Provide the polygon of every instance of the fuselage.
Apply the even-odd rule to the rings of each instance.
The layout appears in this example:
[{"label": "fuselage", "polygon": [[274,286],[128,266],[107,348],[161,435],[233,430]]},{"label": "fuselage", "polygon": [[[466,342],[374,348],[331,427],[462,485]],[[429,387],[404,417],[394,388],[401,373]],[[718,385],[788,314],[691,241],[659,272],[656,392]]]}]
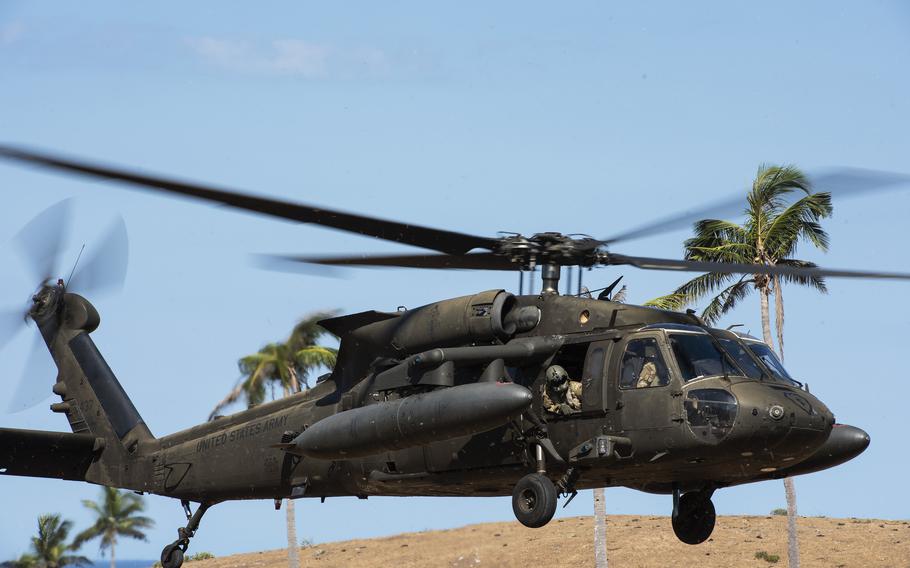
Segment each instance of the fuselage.
[{"label": "fuselage", "polygon": [[[555,478],[574,466],[580,473],[576,487],[627,486],[655,493],[679,488],[722,487],[787,475],[802,463],[827,464],[851,458],[869,444],[864,432],[839,443],[825,462],[817,456],[831,435],[835,418],[825,405],[794,380],[778,375],[769,363],[748,349],[751,340],[704,327],[691,315],[583,298],[549,295],[516,297],[510,309],[535,306],[540,312],[535,326],[507,340],[437,345],[438,353],[453,352],[452,385],[414,383],[399,388],[383,378],[394,374],[387,361],[381,368],[372,363],[375,347],[362,337],[342,337],[342,351],[349,361],[308,391],[158,439],[158,450],[147,454],[150,484],[140,489],[198,501],[262,498],[390,495],[508,495],[518,479],[537,466],[533,447],[525,434],[543,421],[550,444],[546,455],[547,469]],[[529,410],[483,432],[403,447],[345,459],[322,459],[291,453],[282,448],[309,427],[333,415],[480,380],[488,365],[483,356],[469,357],[477,347],[492,346],[493,351],[538,338],[550,340],[557,348],[526,359],[506,354],[502,379],[525,387],[532,394]],[[581,387],[581,406],[563,414],[543,409],[544,371],[551,365],[561,365]],[[634,383],[645,359],[659,369],[657,381],[645,388]],[[390,317],[379,322],[387,327],[397,323]],[[402,362],[416,354],[401,353]],[[732,354],[734,344],[743,350]]]}]

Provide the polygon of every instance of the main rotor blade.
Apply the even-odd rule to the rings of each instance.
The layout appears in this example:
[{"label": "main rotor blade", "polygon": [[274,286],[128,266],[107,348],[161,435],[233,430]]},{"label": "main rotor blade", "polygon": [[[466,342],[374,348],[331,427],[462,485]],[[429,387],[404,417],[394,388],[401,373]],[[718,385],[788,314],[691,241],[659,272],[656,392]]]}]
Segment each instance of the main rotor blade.
[{"label": "main rotor blade", "polygon": [[648,270],[663,270],[689,272],[713,272],[739,274],[757,274],[856,278],[910,280],[910,273],[903,273],[833,269],[779,265],[773,266],[769,265],[713,262],[686,260],[679,260],[631,256],[609,253],[607,265],[629,265]]},{"label": "main rotor blade", "polygon": [[19,253],[31,271],[37,284],[43,283],[55,276],[55,272],[58,267],[58,261],[69,226],[71,201],[66,199],[46,209],[37,215],[24,226],[14,238]]},{"label": "main rotor blade", "polygon": [[129,254],[129,246],[126,226],[123,218],[119,217],[106,232],[99,245],[77,270],[67,287],[81,293],[89,292],[96,293],[100,291],[107,292],[116,292],[122,287],[126,277]]},{"label": "main rotor blade", "polygon": [[[813,192],[830,192],[833,199],[843,198],[889,190],[901,186],[910,186],[910,175],[906,174],[858,168],[832,168],[810,177]],[[719,218],[742,215],[746,206],[746,198],[742,193],[737,196],[723,199],[699,208],[690,209],[678,214],[670,215],[623,232],[601,241],[605,245],[663,233],[686,227],[701,219],[712,218]],[[793,196],[798,198],[803,193],[794,191]]]},{"label": "main rotor blade", "polygon": [[452,254],[463,254],[475,248],[491,249],[497,240],[467,234],[387,220],[297,203],[287,202],[189,182],[180,181],[59,156],[53,154],[9,146],[0,145],[0,158],[30,164],[49,169],[69,172],[88,177],[122,182],[142,188],[162,191],[189,196],[271,216],[325,226],[340,230]]},{"label": "main rotor blade", "polygon": [[264,259],[270,259],[278,263],[286,263],[290,262],[334,266],[396,267],[422,268],[429,269],[471,269],[494,270],[518,270],[519,266],[511,262],[506,258],[489,253],[473,253],[461,255],[401,255],[379,256],[327,257],[293,256],[265,256]]}]

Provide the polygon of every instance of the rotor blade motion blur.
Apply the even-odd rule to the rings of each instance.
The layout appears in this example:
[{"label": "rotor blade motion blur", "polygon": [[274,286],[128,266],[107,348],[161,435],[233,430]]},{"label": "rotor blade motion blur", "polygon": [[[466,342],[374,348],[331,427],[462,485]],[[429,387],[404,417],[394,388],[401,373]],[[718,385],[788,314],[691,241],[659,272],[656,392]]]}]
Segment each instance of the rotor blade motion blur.
[{"label": "rotor blade motion blur", "polygon": [[873,271],[864,271],[791,266],[709,262],[703,261],[663,259],[659,258],[629,256],[611,253],[606,264],[615,265],[629,265],[648,270],[661,270],[691,272],[710,272],[740,274],[757,274],[856,278],[910,280],[910,273],[900,273]]},{"label": "rotor blade motion blur", "polygon": [[69,199],[57,203],[41,212],[19,231],[14,240],[18,252],[31,271],[35,281],[42,283],[55,276],[59,261],[59,255],[67,236],[70,218],[71,203]]},{"label": "rotor blade motion blur", "polygon": [[115,292],[121,289],[126,278],[129,254],[128,249],[128,238],[125,222],[120,216],[111,226],[102,238],[99,245],[95,247],[91,255],[77,270],[71,281],[67,283],[68,287],[80,292]]},{"label": "rotor blade motion blur", "polygon": [[306,223],[318,224],[340,230],[453,254],[463,254],[475,248],[491,249],[497,240],[462,233],[425,227],[332,210],[304,204],[294,203],[150,175],[29,150],[8,146],[0,146],[0,158],[34,165],[48,169],[66,171],[88,177],[122,182],[143,188],[169,192],[214,202],[245,210]]},{"label": "rotor blade motion blur", "polygon": [[[899,173],[857,168],[832,168],[810,178],[813,192],[830,192],[833,199],[849,197],[889,190],[902,186],[910,186],[910,175]],[[688,210],[682,213],[667,216],[612,236],[601,241],[605,245],[663,233],[687,227],[699,220],[709,218],[737,217],[741,215],[745,206],[745,200],[741,194],[735,197],[727,198],[699,208]]]},{"label": "rotor blade motion blur", "polygon": [[50,387],[56,374],[56,368],[42,336],[36,329],[35,336],[21,379],[7,405],[7,412],[12,413],[18,412],[32,407],[49,397],[51,393]]},{"label": "rotor blade motion blur", "polygon": [[0,312],[0,351],[7,345],[25,325],[25,310],[8,309]]}]

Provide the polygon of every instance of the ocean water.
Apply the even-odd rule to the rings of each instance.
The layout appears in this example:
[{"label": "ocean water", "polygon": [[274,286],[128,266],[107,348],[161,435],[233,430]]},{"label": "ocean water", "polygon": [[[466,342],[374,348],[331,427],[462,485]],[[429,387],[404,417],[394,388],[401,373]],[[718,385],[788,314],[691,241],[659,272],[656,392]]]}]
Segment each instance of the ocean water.
[{"label": "ocean water", "polygon": [[[117,568],[150,568],[157,560],[123,560],[117,559],[116,564]],[[94,559],[89,568],[110,568],[110,559]]]}]

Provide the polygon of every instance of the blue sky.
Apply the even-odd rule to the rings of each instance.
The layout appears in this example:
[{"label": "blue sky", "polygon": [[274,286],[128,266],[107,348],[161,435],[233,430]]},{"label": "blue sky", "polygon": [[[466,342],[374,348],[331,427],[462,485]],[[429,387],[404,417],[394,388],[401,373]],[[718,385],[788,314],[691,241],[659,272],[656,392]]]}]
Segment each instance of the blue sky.
[{"label": "blue sky", "polygon": [[[551,230],[605,236],[651,219],[744,190],[760,163],[793,163],[808,170],[841,165],[909,172],[910,10],[901,2],[654,3],[645,6],[588,2],[567,7],[541,3],[352,4],[322,7],[294,2],[229,6],[222,2],[172,3],[127,8],[119,3],[5,3],[0,6],[0,138],[289,199],[484,235]],[[122,214],[130,230],[130,272],[122,294],[95,299],[103,323],[93,337],[154,433],[161,435],[201,422],[237,378],[236,358],[286,334],[299,315],[332,307],[346,312],[412,306],[496,287],[515,289],[518,278],[497,273],[350,270],[340,279],[265,272],[250,265],[250,253],[405,252],[406,247],[180,200],[0,165],[4,199],[0,212],[0,306],[20,305],[33,289],[8,243],[22,224],[59,199],[78,195],[71,260],[115,215]],[[845,422],[866,428],[873,440],[865,455],[839,468],[797,479],[800,512],[809,515],[907,518],[910,497],[888,482],[907,469],[905,408],[910,392],[904,363],[908,284],[831,280],[828,296],[787,288],[787,366]],[[509,499],[390,499],[300,501],[300,537],[325,541],[512,518]],[[836,202],[828,255],[804,247],[800,256],[830,267],[910,270],[905,230],[910,190]],[[0,532],[0,558],[23,553],[38,514],[58,510],[82,528],[90,521],[79,500],[98,496],[97,487],[67,482],[4,477],[0,492],[6,511]],[[192,548],[222,554],[283,546],[284,515],[265,501],[221,504],[209,512]],[[784,503],[782,483],[770,482],[717,492],[719,514],[764,514]],[[117,557],[154,558],[183,522],[179,502],[149,496],[149,513],[159,523],[148,543],[125,542]],[[673,289],[685,276],[627,269],[599,269],[585,275],[592,288],[625,273],[630,301],[640,302]],[[607,491],[608,510],[617,513],[668,514],[670,499],[618,489]],[[618,246],[618,253],[679,257],[686,230]],[[46,404],[0,418],[5,427],[65,430],[64,419],[47,411]],[[24,334],[0,353],[0,375],[9,390],[21,374],[30,338]],[[756,299],[722,321],[760,331]],[[591,514],[591,499],[582,495],[559,515]],[[30,378],[52,382],[52,374],[31,372]]]}]

